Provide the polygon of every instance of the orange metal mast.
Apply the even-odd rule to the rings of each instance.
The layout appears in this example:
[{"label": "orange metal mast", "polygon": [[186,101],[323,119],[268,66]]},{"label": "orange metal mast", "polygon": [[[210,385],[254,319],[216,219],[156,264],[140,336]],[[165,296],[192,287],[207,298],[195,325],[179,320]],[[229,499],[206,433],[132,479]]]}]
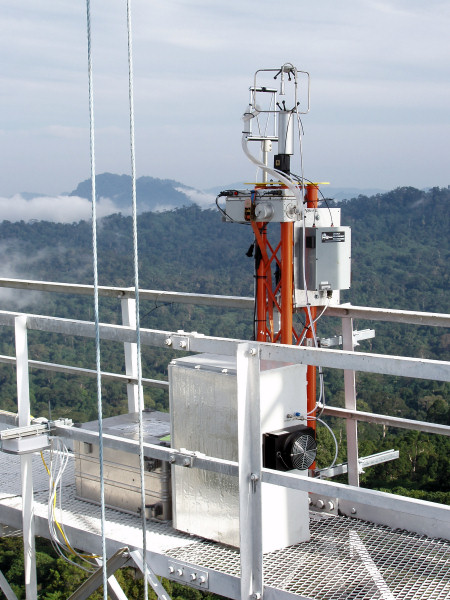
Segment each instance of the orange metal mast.
[{"label": "orange metal mast", "polygon": [[293,328],[293,222],[285,222],[281,224],[281,316],[281,344],[292,344]]}]

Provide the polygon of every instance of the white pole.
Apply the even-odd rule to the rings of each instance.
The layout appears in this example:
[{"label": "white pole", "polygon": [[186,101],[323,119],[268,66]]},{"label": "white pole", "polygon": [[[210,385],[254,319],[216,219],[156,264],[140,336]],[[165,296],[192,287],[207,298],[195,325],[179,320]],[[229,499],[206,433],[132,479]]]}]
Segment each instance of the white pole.
[{"label": "white pole", "polygon": [[[126,374],[134,378],[138,377],[137,358],[137,344],[125,342],[124,344],[125,362]],[[132,298],[124,298],[121,300],[122,320],[123,325],[136,328],[136,301]],[[127,384],[128,410],[129,413],[134,413],[139,411],[139,405],[138,384]],[[143,391],[141,391],[142,397],[143,399]]]},{"label": "white pole", "polygon": [[241,585],[241,600],[261,600],[263,592],[262,514],[261,477],[262,461],[260,411],[260,359],[257,347],[249,343],[243,343],[238,345],[237,356],[237,389],[238,411],[238,446],[239,468],[240,536]]},{"label": "white pole", "polygon": [[[348,479],[348,485],[359,486],[358,440],[358,424],[356,420],[350,419],[346,419],[347,443]],[[349,410],[356,410],[356,396],[355,373],[353,370],[344,370],[345,408]],[[353,318],[342,318],[343,350],[354,351],[353,330]]]},{"label": "white pole", "polygon": [[[21,455],[22,512],[24,553],[25,585],[27,600],[37,600],[37,582],[35,552],[35,539],[33,493],[32,468],[32,454]],[[28,366],[27,330],[27,318],[23,315],[15,318],[16,371],[17,383],[18,413],[18,423],[19,427],[30,425],[30,408]]]}]

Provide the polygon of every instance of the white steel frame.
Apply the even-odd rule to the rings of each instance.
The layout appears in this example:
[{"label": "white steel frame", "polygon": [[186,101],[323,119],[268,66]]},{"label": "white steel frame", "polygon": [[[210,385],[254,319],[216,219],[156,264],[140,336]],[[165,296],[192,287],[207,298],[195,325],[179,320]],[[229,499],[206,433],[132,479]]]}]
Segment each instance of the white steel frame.
[{"label": "white steel frame", "polygon": [[[359,420],[450,436],[450,427],[446,426],[357,411],[354,378],[355,370],[443,381],[450,381],[450,362],[353,352],[353,319],[359,318],[444,327],[450,326],[449,315],[378,309],[345,305],[327,309],[326,315],[342,317],[344,350],[337,350],[269,344],[206,336],[196,333],[141,329],[141,343],[145,345],[236,356],[239,406],[239,432],[240,446],[238,463],[198,455],[181,450],[144,444],[145,455],[178,464],[210,470],[239,477],[241,518],[240,524],[241,562],[240,597],[256,600],[264,595],[271,597],[273,592],[264,588],[261,542],[261,481],[338,499],[341,512],[364,519],[450,540],[450,507],[366,489],[359,488],[359,464],[357,448],[357,424]],[[345,409],[326,407],[325,414],[345,418],[347,423],[349,485],[309,478],[262,468],[261,459],[259,421],[259,363],[261,359],[289,362],[344,369],[345,383]],[[68,373],[96,376],[93,370],[28,360],[26,334],[29,329],[94,338],[94,324],[86,321],[0,311],[0,325],[14,327],[16,334],[16,357],[0,356],[0,363],[16,364],[18,392],[18,425],[29,425],[28,368],[39,368]],[[100,324],[100,339],[124,342],[126,375],[107,373],[103,376],[126,382],[129,411],[135,411],[137,396],[134,297],[134,289],[105,287],[99,289],[102,296],[121,299],[124,325]],[[22,469],[23,516],[24,538],[26,545],[26,564],[27,598],[35,598],[36,583],[32,552],[34,537],[32,500],[33,496],[31,471],[25,465]],[[164,299],[173,302],[252,309],[254,299],[145,290],[141,290],[139,299]],[[92,295],[92,286],[3,279],[0,287]],[[96,441],[97,432],[57,425],[55,434],[88,442]],[[134,453],[138,452],[137,442],[103,435],[103,444]],[[143,385],[167,387],[167,382],[143,379]],[[25,455],[22,465],[28,464]],[[155,563],[155,555],[148,555]]]}]

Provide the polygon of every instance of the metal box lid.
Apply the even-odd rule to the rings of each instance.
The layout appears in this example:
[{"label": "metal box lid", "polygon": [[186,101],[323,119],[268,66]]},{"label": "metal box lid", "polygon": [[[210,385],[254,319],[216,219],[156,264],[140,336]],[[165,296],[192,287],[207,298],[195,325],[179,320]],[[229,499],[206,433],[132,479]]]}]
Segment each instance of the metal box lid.
[{"label": "metal box lid", "polygon": [[[144,411],[142,415],[143,417],[143,432],[144,442],[159,445],[165,445],[170,446],[170,418],[169,414],[158,411]],[[139,413],[130,413],[122,415],[116,416],[103,419],[102,425],[104,433],[138,441],[139,437]],[[98,420],[82,424],[83,429],[94,430],[98,430]]]}]

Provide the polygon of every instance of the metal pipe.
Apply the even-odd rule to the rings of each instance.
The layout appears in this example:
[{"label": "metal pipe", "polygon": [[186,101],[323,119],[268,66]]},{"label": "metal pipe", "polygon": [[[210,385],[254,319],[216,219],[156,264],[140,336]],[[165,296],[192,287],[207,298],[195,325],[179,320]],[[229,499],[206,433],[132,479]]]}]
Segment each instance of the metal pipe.
[{"label": "metal pipe", "polygon": [[[33,477],[32,454],[25,454],[20,457],[21,466],[22,510],[23,537],[24,549],[25,590],[27,600],[35,600],[37,596],[37,584],[35,542],[33,489]],[[30,425],[30,403],[28,369],[27,320],[26,315],[15,317],[15,333],[16,359],[17,385],[18,415],[18,424],[20,428]]]},{"label": "metal pipe", "polygon": [[281,223],[281,344],[292,344],[293,318],[293,222]]}]

